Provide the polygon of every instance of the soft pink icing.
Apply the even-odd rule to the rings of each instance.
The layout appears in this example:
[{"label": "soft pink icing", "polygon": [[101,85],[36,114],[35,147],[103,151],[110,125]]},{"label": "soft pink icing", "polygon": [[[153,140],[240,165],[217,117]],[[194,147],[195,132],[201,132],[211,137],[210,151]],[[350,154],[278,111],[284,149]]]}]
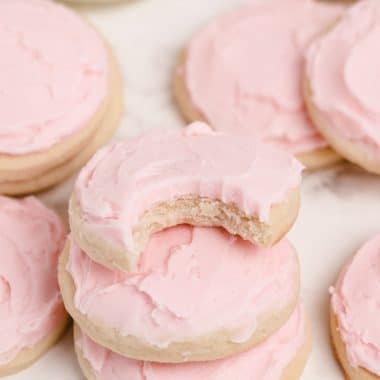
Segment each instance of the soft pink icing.
[{"label": "soft pink icing", "polygon": [[57,261],[65,239],[65,229],[59,217],[39,202],[36,198],[30,197],[23,200],[15,200],[0,196],[0,248],[1,252],[0,279],[0,365],[5,364],[14,359],[21,349],[31,347],[36,344],[54,329],[64,316],[64,310],[57,282]]},{"label": "soft pink icing", "polygon": [[132,230],[145,210],[160,202],[167,201],[190,194],[217,199],[236,205],[248,215],[258,215],[263,221],[267,221],[271,206],[284,200],[290,190],[300,184],[302,167],[290,154],[246,137],[215,133],[205,123],[194,123],[185,129],[153,131],[138,138],[110,145],[99,151],[80,173],[74,190],[88,229],[107,240],[126,247],[132,253],[135,249],[132,237]]},{"label": "soft pink icing", "polygon": [[335,287],[331,289],[332,295],[332,307],[337,319],[340,335],[346,347],[347,354],[350,364],[354,367],[362,367],[377,375],[380,375],[380,326],[379,322],[380,302],[380,234],[379,234],[366,243],[358,252],[341,273]]},{"label": "soft pink icing", "polygon": [[123,336],[134,336],[158,347],[165,347],[173,342],[194,339],[225,329],[233,334],[232,342],[246,342],[255,330],[259,314],[275,312],[289,304],[296,294],[298,285],[298,263],[295,251],[287,241],[283,240],[272,248],[266,250],[257,248],[250,243],[229,234],[222,229],[185,226],[178,226],[153,234],[140,260],[138,271],[131,273],[113,271],[93,262],[72,240],[67,268],[73,279],[76,289],[74,300],[75,307],[91,319],[103,322],[111,328],[116,328]]},{"label": "soft pink icing", "polygon": [[346,12],[337,25],[328,33],[312,45],[308,54],[307,73],[313,93],[313,104],[328,124],[329,128],[338,135],[354,141],[358,141],[365,144],[370,148],[368,152],[380,161],[380,77],[378,73],[380,62],[380,51],[378,47],[380,43],[380,3],[376,0],[364,0],[359,2]]},{"label": "soft pink icing", "polygon": [[0,0],[0,36],[1,58],[0,83],[0,153],[11,154],[25,154],[49,148],[75,132],[86,126],[107,94],[108,69],[107,54],[104,43],[92,27],[68,8],[47,0]]},{"label": "soft pink icing", "polygon": [[305,341],[305,314],[302,306],[298,306],[291,317],[282,328],[263,343],[244,353],[226,359],[202,363],[170,364],[164,364],[131,360],[114,353],[98,345],[78,330],[75,343],[89,363],[96,376],[96,380],[123,380],[127,379],[136,380],[193,380],[197,379],[218,380],[229,380],[233,379],[244,380],[280,380],[283,371],[295,357]]},{"label": "soft pink icing", "polygon": [[313,38],[335,19],[342,11],[343,6],[323,3],[312,0],[272,0],[260,2],[253,1],[230,14],[220,17],[198,33],[188,46],[184,73],[184,77],[192,102],[202,113],[215,129],[257,135],[282,146],[294,153],[305,153],[328,145],[312,125],[307,115],[301,89],[301,83],[305,49]]}]

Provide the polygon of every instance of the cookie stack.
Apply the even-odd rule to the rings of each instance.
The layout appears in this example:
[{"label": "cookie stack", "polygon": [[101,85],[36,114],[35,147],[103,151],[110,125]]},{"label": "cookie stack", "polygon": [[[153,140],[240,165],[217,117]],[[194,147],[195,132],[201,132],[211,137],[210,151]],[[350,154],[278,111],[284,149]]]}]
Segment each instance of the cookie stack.
[{"label": "cookie stack", "polygon": [[101,36],[83,19],[68,8],[48,0],[1,0],[0,5],[0,34],[1,56],[0,85],[0,193],[14,195],[35,192],[57,184],[81,167],[102,144],[109,139],[117,126],[121,115],[122,99],[122,90],[120,76],[115,58]]},{"label": "cookie stack", "polygon": [[88,379],[197,379],[203,376],[208,379],[297,379],[302,372],[310,347],[310,335],[304,312],[299,300],[299,265],[296,251],[283,237],[296,219],[299,205],[299,189],[302,167],[290,154],[251,138],[214,133],[205,123],[195,123],[183,130],[162,130],[144,135],[133,140],[113,144],[100,150],[83,169],[78,177],[70,203],[71,235],[61,256],[59,268],[59,282],[66,307],[76,322],[76,349],[82,369]]}]

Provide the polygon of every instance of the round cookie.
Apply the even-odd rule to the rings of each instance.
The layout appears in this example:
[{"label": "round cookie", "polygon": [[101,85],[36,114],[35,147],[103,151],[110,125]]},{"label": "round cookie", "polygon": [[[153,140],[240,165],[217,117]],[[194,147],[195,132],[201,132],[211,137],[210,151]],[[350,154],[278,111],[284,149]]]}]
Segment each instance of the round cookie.
[{"label": "round cookie", "polygon": [[378,66],[380,62],[380,54],[377,48],[380,41],[380,3],[375,0],[363,0],[352,6],[330,30],[313,43],[308,52],[304,88],[305,96],[311,116],[316,126],[333,147],[344,157],[371,172],[380,174],[380,134],[378,126],[380,121],[379,85]]},{"label": "round cookie", "polygon": [[57,276],[58,257],[64,243],[66,233],[64,225],[57,215],[45,207],[36,199],[31,197],[20,200],[15,200],[0,196],[0,241],[2,256],[0,271],[0,318],[1,322],[0,337],[0,376],[5,376],[17,372],[33,363],[56,342],[63,332],[68,322],[68,316],[64,308],[58,285]]},{"label": "round cookie", "polygon": [[69,209],[71,231],[77,244],[96,261],[111,268],[133,270],[151,234],[162,229],[183,223],[208,226],[222,226],[232,233],[263,246],[270,246],[280,239],[289,230],[297,216],[299,205],[299,187],[302,167],[290,154],[266,144],[239,136],[214,133],[206,124],[197,122],[184,129],[154,131],[130,140],[113,144],[99,151],[82,170],[76,182]]},{"label": "round cookie", "polygon": [[112,82],[115,84],[114,89],[114,98],[108,108],[106,114],[93,135],[89,139],[79,153],[69,160],[43,173],[32,179],[26,180],[0,182],[0,194],[15,195],[19,195],[31,193],[44,190],[61,182],[78,170],[82,168],[97,150],[109,140],[110,140],[118,126],[122,112],[123,105],[122,102],[123,97],[121,86],[117,86],[116,83],[121,83],[121,79],[118,67],[115,60],[113,62],[114,69],[111,73]]},{"label": "round cookie", "polygon": [[348,378],[352,380],[380,380],[380,366],[378,358],[380,353],[380,330],[377,317],[380,303],[380,284],[379,280],[380,260],[380,235],[376,235],[362,246],[356,254],[344,268],[340,274],[335,287],[331,289],[331,330],[332,340],[339,360]]},{"label": "round cookie", "polygon": [[167,364],[144,362],[128,359],[112,352],[98,345],[87,336],[76,326],[74,331],[75,339],[75,347],[78,359],[83,372],[88,380],[118,380],[128,378],[139,380],[178,380],[197,379],[218,380],[222,378],[245,380],[259,379],[264,380],[295,380],[300,378],[311,348],[311,338],[310,329],[302,308],[300,305],[282,328],[260,345],[246,352],[218,361],[203,363]]},{"label": "round cookie", "polygon": [[0,21],[3,27],[0,33],[3,57],[3,68],[0,74],[0,85],[3,90],[0,94],[3,110],[0,120],[0,184],[15,181],[29,181],[73,159],[86,145],[109,115],[107,113],[113,102],[113,91],[119,93],[120,81],[111,78],[119,75],[114,57],[98,33],[79,16],[66,7],[47,0],[5,0],[0,3]]},{"label": "round cookie", "polygon": [[141,360],[164,362],[202,361],[222,358],[251,348],[264,340],[285,323],[297,305],[299,292],[299,266],[296,252],[287,241],[283,240],[270,249],[259,249],[250,243],[231,235],[222,229],[183,225],[164,230],[153,235],[140,260],[138,271],[130,273],[111,270],[93,261],[70,239],[62,255],[59,267],[59,282],[66,308],[83,331],[98,343],[125,356]]},{"label": "round cookie", "polygon": [[305,52],[312,39],[334,21],[342,12],[345,7],[341,4],[324,3],[312,0],[271,0],[263,3],[253,2],[219,18],[203,29],[193,38],[181,56],[175,73],[174,90],[177,101],[187,120],[207,120],[213,128],[222,131],[257,136],[290,150],[308,169],[315,169],[338,162],[341,158],[330,148],[309,119],[302,95],[302,76]]}]

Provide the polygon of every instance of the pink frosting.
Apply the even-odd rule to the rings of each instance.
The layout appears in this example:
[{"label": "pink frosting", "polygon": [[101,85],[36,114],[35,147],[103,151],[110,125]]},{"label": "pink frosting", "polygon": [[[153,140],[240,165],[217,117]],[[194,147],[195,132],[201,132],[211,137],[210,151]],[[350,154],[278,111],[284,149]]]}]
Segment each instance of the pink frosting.
[{"label": "pink frosting", "polygon": [[326,4],[312,0],[272,0],[260,2],[253,1],[230,14],[220,17],[198,33],[188,47],[184,78],[193,103],[216,129],[259,136],[282,146],[294,153],[302,153],[325,147],[327,144],[312,125],[307,115],[301,89],[301,83],[305,49],[313,38],[336,19],[343,9],[341,5]]},{"label": "pink frosting", "polygon": [[47,0],[0,0],[0,35],[1,57],[0,84],[0,153],[13,155],[24,154],[47,149],[86,126],[107,94],[108,69],[107,52],[103,42],[96,32],[83,19],[67,8]]},{"label": "pink frosting", "polygon": [[295,251],[287,241],[283,240],[272,248],[266,250],[257,248],[250,243],[229,234],[222,229],[185,226],[178,226],[153,234],[140,260],[138,271],[131,273],[112,271],[94,262],[72,241],[67,269],[73,278],[76,289],[74,300],[75,306],[79,311],[91,319],[103,322],[111,328],[116,328],[123,336],[134,336],[158,347],[166,347],[172,342],[196,339],[225,329],[233,335],[232,342],[246,342],[256,329],[258,315],[275,312],[291,303],[297,291],[298,283],[298,263]]},{"label": "pink frosting", "polygon": [[6,364],[16,357],[21,349],[32,347],[52,331],[62,319],[65,314],[57,282],[57,261],[65,239],[65,229],[59,217],[39,202],[36,198],[30,197],[23,200],[15,200],[0,196],[0,248],[1,252],[0,283],[0,365]]},{"label": "pink frosting", "polygon": [[95,234],[124,247],[132,253],[135,249],[132,237],[132,231],[143,212],[157,203],[174,199],[189,194],[217,199],[236,205],[248,215],[258,215],[262,221],[267,221],[271,206],[284,200],[289,191],[300,185],[302,167],[291,155],[270,146],[245,137],[214,133],[205,123],[194,123],[185,129],[154,131],[135,139],[116,143],[100,150],[81,172],[75,186],[75,194],[85,218],[88,229],[92,229]]},{"label": "pink frosting", "polygon": [[332,295],[332,307],[337,319],[340,334],[342,339],[345,344],[347,354],[350,364],[354,367],[360,366],[377,375],[380,375],[380,326],[379,322],[380,300],[380,233],[365,244],[348,264],[341,273],[335,287],[331,289]]},{"label": "pink frosting", "polygon": [[380,161],[380,77],[378,73],[380,64],[380,3],[376,0],[364,0],[359,2],[346,12],[337,25],[327,34],[311,46],[308,56],[307,71],[313,93],[313,104],[328,123],[329,128],[338,135],[350,140],[362,142],[371,148],[370,152]]},{"label": "pink frosting", "polygon": [[96,376],[96,380],[123,380],[127,378],[132,380],[192,380],[196,379],[219,380],[229,380],[233,379],[244,380],[280,380],[283,371],[295,357],[305,341],[305,317],[303,308],[299,305],[291,317],[282,328],[263,343],[244,353],[226,359],[202,363],[170,364],[164,364],[132,360],[114,353],[98,345],[85,335],[78,331],[75,343],[90,364]]}]

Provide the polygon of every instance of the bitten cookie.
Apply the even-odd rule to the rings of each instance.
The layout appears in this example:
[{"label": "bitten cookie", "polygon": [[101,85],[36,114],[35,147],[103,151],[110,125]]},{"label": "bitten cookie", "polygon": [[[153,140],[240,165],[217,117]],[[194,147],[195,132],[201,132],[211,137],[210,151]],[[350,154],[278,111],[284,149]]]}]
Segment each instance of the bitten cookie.
[{"label": "bitten cookie", "polygon": [[139,262],[138,269],[132,273],[110,270],[93,261],[70,239],[62,255],[59,267],[59,281],[66,308],[83,331],[100,344],[127,357],[143,360],[165,362],[203,361],[226,357],[248,349],[263,341],[284,324],[297,305],[299,292],[299,266],[296,252],[287,241],[283,240],[270,249],[260,249],[248,242],[233,236],[222,229],[183,225],[164,230],[153,235]]},{"label": "bitten cookie", "polygon": [[343,269],[334,288],[331,289],[331,327],[332,339],[340,362],[348,378],[354,380],[380,380],[380,364],[379,360],[380,350],[380,328],[379,321],[380,287],[379,277],[380,267],[380,235],[376,235],[362,246],[356,254]]},{"label": "bitten cookie", "polygon": [[316,169],[339,161],[340,157],[331,149],[309,119],[302,95],[302,78],[305,52],[311,41],[328,26],[342,13],[344,5],[311,0],[270,0],[262,2],[252,2],[231,13],[218,18],[195,35],[181,56],[175,75],[175,96],[187,120],[207,120],[214,129],[222,131],[257,136],[283,147],[296,154],[298,159],[309,169]]},{"label": "bitten cookie", "polygon": [[133,270],[151,234],[161,229],[183,223],[210,226],[222,226],[230,232],[262,246],[270,246],[280,239],[291,227],[298,213],[299,203],[299,187],[302,167],[292,156],[269,145],[241,136],[233,136],[213,132],[205,123],[195,123],[185,129],[154,131],[134,139],[110,145],[99,151],[82,170],[77,180],[70,203],[70,225],[76,243],[95,260],[109,267],[127,270]]},{"label": "bitten cookie", "polygon": [[[99,34],[79,16],[66,7],[47,0],[5,0],[0,2],[0,22],[3,26],[0,32],[0,41],[2,48],[2,69],[0,73],[0,100],[2,107],[0,118],[0,191],[9,194],[19,194],[31,191],[37,191],[54,184],[71,174],[78,167],[71,162],[77,160],[77,154],[89,158],[99,146],[98,133],[104,136],[104,130],[112,132],[118,124],[121,112],[121,85],[120,76],[115,58]],[[52,177],[55,168],[58,172]]]},{"label": "bitten cookie", "polygon": [[164,364],[132,360],[121,356],[101,347],[80,331],[79,327],[75,327],[75,346],[79,363],[83,372],[88,380],[120,380],[124,379],[145,380],[192,380],[197,379],[218,380],[222,379],[255,380],[296,380],[300,378],[309,354],[311,345],[311,337],[309,325],[302,307],[298,306],[288,321],[275,333],[264,342],[256,347],[244,353],[222,360],[204,363]]},{"label": "bitten cookie", "polygon": [[380,52],[378,48],[380,41],[380,3],[375,0],[363,0],[352,6],[341,18],[338,23],[312,45],[308,54],[305,81],[305,97],[312,117],[316,126],[333,147],[344,157],[371,172],[380,174],[380,132],[379,128],[380,118],[380,81],[378,73],[380,61]]},{"label": "bitten cookie", "polygon": [[57,275],[58,257],[64,243],[66,232],[62,222],[58,216],[44,206],[36,198],[26,198],[22,200],[15,200],[0,196],[0,238],[1,254],[0,277],[0,376],[12,374],[30,365],[54,344],[63,332],[68,321],[68,317],[65,311],[58,286]]}]

